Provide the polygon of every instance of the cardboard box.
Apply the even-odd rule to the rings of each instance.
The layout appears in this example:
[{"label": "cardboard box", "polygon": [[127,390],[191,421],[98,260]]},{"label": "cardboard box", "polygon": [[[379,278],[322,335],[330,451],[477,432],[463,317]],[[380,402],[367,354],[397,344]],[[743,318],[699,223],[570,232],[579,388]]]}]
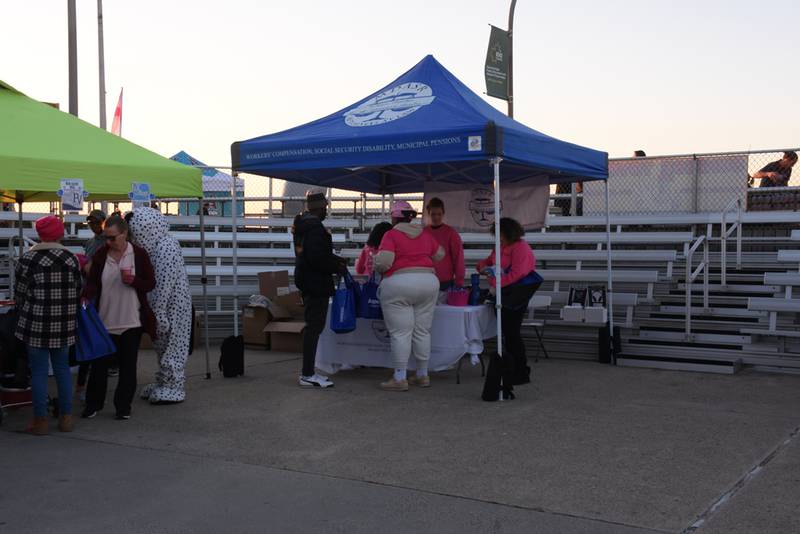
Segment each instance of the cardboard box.
[{"label": "cardboard box", "polygon": [[244,306],[242,316],[242,333],[245,344],[259,346],[265,348],[269,348],[269,335],[264,332],[265,326],[269,323],[272,318],[268,309],[260,307],[250,306]]},{"label": "cardboard box", "polygon": [[270,298],[269,319],[263,330],[264,335],[269,336],[270,350],[282,352],[302,352],[302,333],[305,327],[304,317],[304,308],[301,295],[298,291],[280,290],[279,295]]},{"label": "cardboard box", "polygon": [[304,315],[304,308],[302,298],[300,292],[296,291],[271,298],[272,305],[269,311],[274,319],[303,319]]},{"label": "cardboard box", "polygon": [[273,351],[286,352],[302,352],[302,333],[305,328],[305,322],[293,320],[276,320],[268,323],[263,331],[270,336],[270,349]]},{"label": "cardboard box", "polygon": [[279,295],[279,288],[289,288],[289,276],[288,271],[273,271],[269,272],[263,272],[258,274],[259,286],[259,290],[260,294],[271,299]]}]

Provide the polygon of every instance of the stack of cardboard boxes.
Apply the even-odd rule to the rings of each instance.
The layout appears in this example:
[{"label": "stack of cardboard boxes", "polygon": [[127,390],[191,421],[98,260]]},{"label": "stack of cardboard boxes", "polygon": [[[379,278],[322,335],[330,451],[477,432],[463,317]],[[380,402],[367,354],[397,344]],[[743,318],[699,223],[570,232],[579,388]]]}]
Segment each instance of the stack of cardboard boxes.
[{"label": "stack of cardboard boxes", "polygon": [[268,350],[283,352],[302,352],[302,333],[305,327],[303,316],[304,311],[301,297],[299,291],[290,289],[288,271],[259,273],[259,293],[269,299],[270,304],[267,308],[249,305],[244,307],[242,323],[244,340],[245,344],[264,348]]}]

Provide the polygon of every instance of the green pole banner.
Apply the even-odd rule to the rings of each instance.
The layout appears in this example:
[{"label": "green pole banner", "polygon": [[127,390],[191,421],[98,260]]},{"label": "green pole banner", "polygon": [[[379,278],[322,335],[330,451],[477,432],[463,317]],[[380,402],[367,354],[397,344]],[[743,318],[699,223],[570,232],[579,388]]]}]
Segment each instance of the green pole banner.
[{"label": "green pole banner", "polygon": [[485,65],[485,72],[486,90],[488,95],[497,98],[508,100],[508,75],[511,46],[508,32],[491,25],[491,31]]}]

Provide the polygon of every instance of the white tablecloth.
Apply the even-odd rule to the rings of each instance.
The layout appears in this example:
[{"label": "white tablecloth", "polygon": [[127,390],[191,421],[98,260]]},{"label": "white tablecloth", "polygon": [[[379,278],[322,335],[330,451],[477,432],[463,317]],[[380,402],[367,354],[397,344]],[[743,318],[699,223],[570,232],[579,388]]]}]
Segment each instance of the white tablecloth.
[{"label": "white tablecloth", "polygon": [[[494,309],[488,306],[455,307],[444,305],[440,305],[436,307],[432,329],[432,343],[429,370],[438,371],[453,367],[464,354],[478,355],[483,351],[483,340],[496,337],[496,319]],[[389,336],[383,320],[358,319],[356,331],[345,334],[336,334],[329,329],[329,318],[324,331],[320,338],[316,356],[316,367],[328,373],[357,366],[385,367],[393,368]],[[409,368],[414,369],[416,365],[413,355],[409,360]]]}]

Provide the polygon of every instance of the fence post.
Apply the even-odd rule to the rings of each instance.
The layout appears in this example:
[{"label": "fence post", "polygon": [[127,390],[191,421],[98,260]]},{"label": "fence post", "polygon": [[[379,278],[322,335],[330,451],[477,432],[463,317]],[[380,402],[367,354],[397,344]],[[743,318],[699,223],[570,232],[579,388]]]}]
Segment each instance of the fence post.
[{"label": "fence post", "polygon": [[696,154],[692,155],[694,163],[693,188],[693,212],[698,214],[699,210],[699,160]]},{"label": "fence post", "polygon": [[577,184],[573,182],[571,183],[570,214],[572,216],[577,216]]}]

